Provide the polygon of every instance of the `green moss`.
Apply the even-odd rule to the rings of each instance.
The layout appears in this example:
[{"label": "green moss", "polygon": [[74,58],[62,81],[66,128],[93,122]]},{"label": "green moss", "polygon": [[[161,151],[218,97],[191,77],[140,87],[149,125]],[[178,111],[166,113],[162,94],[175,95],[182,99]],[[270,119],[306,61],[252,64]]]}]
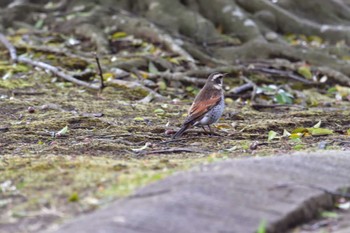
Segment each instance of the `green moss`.
[{"label": "green moss", "polygon": [[27,80],[21,79],[16,79],[12,78],[10,79],[5,79],[7,80],[0,79],[0,88],[5,88],[11,90],[18,88],[22,88],[35,86]]},{"label": "green moss", "polygon": [[[156,159],[138,160],[133,159],[125,160],[117,160],[105,157],[69,156],[58,156],[51,155],[47,156],[28,156],[24,157],[16,156],[4,156],[0,161],[0,166],[1,174],[0,183],[10,182],[12,188],[3,192],[4,195],[11,195],[11,193],[20,193],[26,196],[26,199],[16,204],[15,208],[10,211],[14,212],[13,216],[20,217],[22,213],[41,208],[48,203],[61,209],[69,202],[83,202],[84,198],[92,197],[101,202],[113,198],[128,195],[137,188],[166,177],[175,171],[186,169],[193,165],[202,161],[197,159],[175,160],[177,161]],[[72,214],[79,212],[79,208],[74,208],[68,212]]]}]

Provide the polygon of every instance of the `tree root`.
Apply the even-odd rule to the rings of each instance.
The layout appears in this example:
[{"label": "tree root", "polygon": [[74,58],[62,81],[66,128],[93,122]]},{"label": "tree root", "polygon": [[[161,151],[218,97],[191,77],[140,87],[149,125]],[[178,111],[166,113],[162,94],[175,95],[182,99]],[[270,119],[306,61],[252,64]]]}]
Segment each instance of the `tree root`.
[{"label": "tree root", "polygon": [[[308,35],[316,35],[326,39],[333,42],[344,40],[350,43],[350,27],[344,25],[336,27],[332,27],[331,25],[322,25],[310,20],[303,18],[288,11],[280,7],[274,3],[268,0],[251,0],[253,1],[236,0],[240,6],[250,12],[255,13],[259,11],[265,10],[272,13],[276,17],[276,21],[278,30],[287,33],[294,33]],[[320,7],[323,3],[328,1],[317,1]]]},{"label": "tree root", "polygon": [[195,61],[193,57],[185,50],[182,47],[184,42],[180,40],[176,40],[171,36],[163,30],[158,27],[154,24],[144,19],[136,17],[132,17],[125,13],[123,14],[119,14],[114,16],[113,20],[114,26],[124,31],[137,37],[144,38],[154,43],[163,44],[169,50],[183,57],[187,61],[188,61],[191,68],[196,68]]},{"label": "tree root", "polygon": [[350,76],[350,63],[346,61],[339,60],[332,57],[319,51],[303,49],[299,49],[279,44],[271,43],[267,43],[260,40],[256,40],[254,41],[250,41],[239,47],[228,47],[219,49],[214,53],[218,56],[221,56],[222,59],[233,60],[242,59],[240,60],[256,59],[260,59],[283,58],[293,61],[304,61],[311,65],[317,70],[317,67],[323,67],[327,65],[330,69],[338,71],[337,76],[331,76],[333,80],[342,84],[343,85],[350,85],[350,78],[346,76]]}]

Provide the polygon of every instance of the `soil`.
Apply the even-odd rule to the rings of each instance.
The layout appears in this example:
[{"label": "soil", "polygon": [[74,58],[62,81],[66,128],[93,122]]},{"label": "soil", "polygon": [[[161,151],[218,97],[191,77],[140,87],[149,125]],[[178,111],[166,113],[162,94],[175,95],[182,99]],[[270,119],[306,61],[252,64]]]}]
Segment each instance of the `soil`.
[{"label": "soil", "polygon": [[[112,201],[130,194],[137,188],[161,179],[179,170],[185,170],[195,165],[239,157],[266,156],[303,150],[349,150],[350,111],[348,77],[334,71],[322,72],[310,68],[299,50],[293,53],[286,50],[278,56],[269,56],[272,60],[257,60],[260,69],[279,71],[278,76],[267,73],[250,73],[236,68],[242,64],[231,64],[240,54],[224,48],[218,50],[222,56],[211,57],[196,50],[192,43],[183,46],[194,53],[196,61],[184,50],[176,47],[173,39],[169,40],[163,30],[140,17],[122,13],[121,20],[110,20],[115,16],[98,10],[92,15],[77,11],[69,12],[64,12],[59,16],[53,15],[40,26],[40,13],[19,15],[35,15],[38,26],[29,26],[33,21],[22,23],[17,20],[18,26],[12,28],[12,18],[3,16],[10,22],[6,37],[17,48],[17,55],[24,55],[34,60],[46,62],[75,77],[88,83],[99,85],[100,81],[92,51],[98,50],[107,87],[101,91],[85,88],[63,80],[46,71],[20,63],[14,65],[5,46],[0,48],[0,232],[38,232],[106,205]],[[224,115],[214,129],[216,135],[210,135],[199,128],[189,130],[179,140],[171,140],[171,136],[179,128],[194,97],[204,83],[207,76],[217,65],[230,75],[224,80],[226,94],[226,107]],[[252,100],[252,90],[236,95],[232,94],[233,88],[246,84],[247,79],[254,82],[255,88],[265,88],[270,84],[277,86],[293,96],[293,104],[276,104],[273,95],[261,94]],[[95,21],[106,16],[108,23],[126,22],[141,26],[134,33],[127,24],[97,32],[87,24],[83,27],[80,23]],[[246,59],[255,59],[258,52],[253,49],[265,48],[269,45],[257,43],[255,47],[247,46],[252,55]],[[329,62],[316,53],[311,62]],[[304,43],[297,35],[291,35],[293,43]],[[303,83],[290,79],[303,69],[304,73],[297,76]],[[131,87],[117,81],[143,84]],[[345,56],[343,70],[346,75],[348,64]],[[310,76],[319,79],[308,86]],[[68,32],[60,30],[54,25],[65,26]],[[337,52],[346,52],[340,42]],[[219,30],[210,24],[213,33],[218,34]],[[310,128],[323,129],[312,134]],[[2,12],[17,13],[3,8]],[[326,83],[319,82],[325,75]],[[215,59],[223,59],[228,62],[223,63]],[[159,94],[161,98],[154,98],[153,94]],[[78,20],[79,13],[85,20]],[[334,64],[330,67],[338,67],[338,61]],[[289,63],[283,58],[292,58]],[[80,33],[72,34],[78,28]],[[77,19],[74,23],[68,19]],[[202,32],[208,32],[204,26]],[[99,35],[95,39],[90,35]],[[56,24],[49,24],[52,19]]]},{"label": "soil", "polygon": [[[348,136],[344,134],[344,129],[350,124],[349,107],[344,106],[340,108],[278,109],[267,111],[257,111],[248,106],[232,103],[228,104],[224,115],[214,130],[219,135],[211,136],[206,134],[200,129],[192,129],[179,140],[172,141],[166,133],[173,132],[179,127],[188,106],[188,101],[182,101],[176,105],[172,101],[159,103],[138,103],[143,96],[139,93],[130,92],[124,89],[109,87],[99,94],[75,87],[65,87],[65,83],[60,82],[52,83],[49,76],[37,80],[38,75],[45,75],[40,71],[35,71],[32,76],[23,77],[21,82],[30,83],[31,87],[18,87],[10,90],[4,88],[0,89],[1,95],[11,96],[0,100],[1,122],[0,140],[1,156],[0,170],[2,174],[0,180],[2,190],[0,207],[2,232],[36,232],[52,225],[100,207],[119,197],[129,194],[136,188],[197,164],[244,156],[262,156],[280,153],[289,153],[296,150],[339,149],[348,149]],[[299,127],[311,127],[322,120],[322,127],[334,130],[333,135],[303,137],[299,143],[287,138],[277,138],[268,143],[267,138],[270,129],[282,135],[284,129],[290,132]],[[62,136],[53,135],[68,125],[68,132]],[[14,91],[31,94],[14,94]]]}]

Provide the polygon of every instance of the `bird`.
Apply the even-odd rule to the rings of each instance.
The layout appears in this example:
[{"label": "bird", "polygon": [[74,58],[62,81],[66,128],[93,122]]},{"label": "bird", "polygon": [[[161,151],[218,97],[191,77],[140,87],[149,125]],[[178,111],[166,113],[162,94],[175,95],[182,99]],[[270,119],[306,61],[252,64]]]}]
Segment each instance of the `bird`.
[{"label": "bird", "polygon": [[225,107],[224,99],[223,82],[224,77],[227,73],[214,72],[209,75],[206,82],[204,86],[200,91],[195,98],[193,103],[189,109],[188,114],[181,127],[172,137],[174,139],[182,136],[183,133],[189,128],[193,126],[201,126],[206,133],[204,126],[208,126],[209,130],[211,131],[210,125],[217,122],[222,115]]}]

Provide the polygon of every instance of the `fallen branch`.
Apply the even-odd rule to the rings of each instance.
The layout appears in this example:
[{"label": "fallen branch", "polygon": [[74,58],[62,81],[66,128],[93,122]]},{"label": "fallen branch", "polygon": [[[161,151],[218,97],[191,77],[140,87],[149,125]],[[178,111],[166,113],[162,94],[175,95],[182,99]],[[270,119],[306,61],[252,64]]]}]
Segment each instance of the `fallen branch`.
[{"label": "fallen branch", "polygon": [[[301,81],[302,79],[306,80],[295,72],[302,64],[301,62],[297,62],[293,63],[288,60],[284,59],[274,59],[270,60],[257,60],[247,61],[241,64],[248,67],[247,71],[249,72],[249,67],[253,67],[253,69],[257,67],[261,68],[272,69],[272,70],[266,72],[275,72],[277,76],[276,70],[284,72],[292,72],[290,73],[286,73],[286,75],[292,74],[293,75],[288,77],[297,81]],[[311,69],[313,72],[325,75],[328,77],[328,82],[331,81],[344,85],[350,86],[350,82],[349,78],[342,72],[330,67],[311,65]],[[320,83],[307,80],[311,85],[316,85],[320,84]],[[284,75],[280,72],[281,76]]]},{"label": "fallen branch", "polygon": [[254,88],[254,85],[256,84],[250,83],[246,83],[242,85],[235,88],[231,91],[229,92],[232,93],[233,95],[237,95],[244,92]]},{"label": "fallen branch", "polygon": [[20,56],[18,57],[16,52],[16,48],[10,43],[2,33],[0,33],[0,42],[6,47],[10,54],[12,62],[18,62],[40,68],[49,71],[58,77],[70,82],[74,83],[78,85],[86,87],[92,89],[99,90],[100,88],[101,87],[82,81],[77,79],[71,76],[62,71],[58,68],[43,62],[33,60],[29,58]]},{"label": "fallen branch", "polygon": [[[14,43],[14,47],[18,50],[19,48],[20,50],[33,51],[42,52],[42,53],[59,55],[67,57],[69,57],[81,60],[87,62],[85,63],[90,63],[93,61],[93,57],[91,57],[91,54],[85,53],[80,51],[78,52],[73,53],[68,51],[65,49],[61,48],[57,48],[40,45],[41,46],[35,45],[15,44]],[[74,54],[77,53],[79,54]]]},{"label": "fallen branch", "polygon": [[98,86],[88,83],[84,81],[79,80],[59,70],[59,68],[53,66],[43,62],[37,61],[35,61],[29,58],[23,57],[18,57],[18,62],[41,68],[49,71],[58,77],[70,82],[74,83],[78,85],[86,87],[92,89],[99,90],[100,88],[100,86]]}]

